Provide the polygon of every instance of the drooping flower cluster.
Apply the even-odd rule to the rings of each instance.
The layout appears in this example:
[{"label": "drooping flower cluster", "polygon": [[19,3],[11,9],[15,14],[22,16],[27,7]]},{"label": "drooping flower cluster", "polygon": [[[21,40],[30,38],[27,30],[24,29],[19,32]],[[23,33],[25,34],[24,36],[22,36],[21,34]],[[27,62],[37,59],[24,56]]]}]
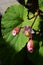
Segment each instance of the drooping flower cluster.
[{"label": "drooping flower cluster", "polygon": [[30,26],[25,26],[24,29],[24,31],[23,31],[26,36],[29,37],[29,42],[27,44],[27,49],[31,54],[33,52],[34,44],[33,40],[32,39],[32,34],[34,34],[34,32]]},{"label": "drooping flower cluster", "polygon": [[12,32],[13,36],[17,35],[20,31],[22,29],[20,28],[24,28],[23,32],[25,35],[25,36],[29,37],[29,42],[27,44],[27,49],[31,54],[33,52],[34,44],[33,40],[32,39],[32,34],[34,34],[34,32],[30,26],[23,26],[25,27],[18,27],[14,28]]}]

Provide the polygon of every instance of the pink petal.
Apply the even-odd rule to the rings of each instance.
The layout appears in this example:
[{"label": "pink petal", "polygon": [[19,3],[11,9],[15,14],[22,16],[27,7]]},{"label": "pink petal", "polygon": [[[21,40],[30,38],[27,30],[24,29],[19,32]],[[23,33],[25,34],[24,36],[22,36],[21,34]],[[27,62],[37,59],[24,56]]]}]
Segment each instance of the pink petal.
[{"label": "pink petal", "polygon": [[36,33],[32,30],[31,33],[32,34]]},{"label": "pink petal", "polygon": [[33,48],[28,48],[28,50],[31,54],[33,52]]},{"label": "pink petal", "polygon": [[16,35],[16,31],[14,29],[12,32],[13,37],[14,36]]}]

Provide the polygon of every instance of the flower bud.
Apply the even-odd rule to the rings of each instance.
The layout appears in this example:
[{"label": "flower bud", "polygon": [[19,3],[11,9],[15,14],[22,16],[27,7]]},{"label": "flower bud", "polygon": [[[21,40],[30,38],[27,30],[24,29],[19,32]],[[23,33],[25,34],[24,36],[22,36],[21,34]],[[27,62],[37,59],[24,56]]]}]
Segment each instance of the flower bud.
[{"label": "flower bud", "polygon": [[31,54],[33,51],[34,44],[32,39],[30,39],[30,40],[27,44],[27,49]]},{"label": "flower bud", "polygon": [[34,32],[30,26],[25,26],[23,32],[27,37],[32,37],[32,34],[34,34]]},{"label": "flower bud", "polygon": [[13,36],[14,36],[20,32],[20,28],[19,27],[15,27],[17,28],[14,28],[12,32]]},{"label": "flower bud", "polygon": [[29,36],[29,32],[27,31],[25,31],[25,35],[28,37]]}]

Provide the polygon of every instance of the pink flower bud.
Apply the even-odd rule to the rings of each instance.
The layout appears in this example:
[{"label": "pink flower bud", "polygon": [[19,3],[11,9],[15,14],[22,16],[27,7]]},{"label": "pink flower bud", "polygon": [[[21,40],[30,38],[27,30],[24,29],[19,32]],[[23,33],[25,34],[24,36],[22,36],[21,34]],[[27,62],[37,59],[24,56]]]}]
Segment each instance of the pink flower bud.
[{"label": "pink flower bud", "polygon": [[13,36],[14,36],[20,32],[20,28],[19,27],[15,27],[17,28],[14,28],[12,32]]},{"label": "pink flower bud", "polygon": [[30,40],[27,44],[27,49],[31,54],[33,51],[34,44],[32,39],[30,39]]}]

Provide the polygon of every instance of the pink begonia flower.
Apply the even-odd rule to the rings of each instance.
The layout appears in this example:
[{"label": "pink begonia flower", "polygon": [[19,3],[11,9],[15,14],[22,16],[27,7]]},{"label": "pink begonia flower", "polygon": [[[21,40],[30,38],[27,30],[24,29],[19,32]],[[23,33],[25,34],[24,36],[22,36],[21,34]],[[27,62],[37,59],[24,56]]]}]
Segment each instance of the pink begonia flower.
[{"label": "pink begonia flower", "polygon": [[12,34],[14,36],[20,32],[20,28],[18,27],[17,27],[13,29]]},{"label": "pink begonia flower", "polygon": [[31,54],[33,51],[34,44],[32,39],[30,39],[30,40],[27,44],[27,49]]}]

